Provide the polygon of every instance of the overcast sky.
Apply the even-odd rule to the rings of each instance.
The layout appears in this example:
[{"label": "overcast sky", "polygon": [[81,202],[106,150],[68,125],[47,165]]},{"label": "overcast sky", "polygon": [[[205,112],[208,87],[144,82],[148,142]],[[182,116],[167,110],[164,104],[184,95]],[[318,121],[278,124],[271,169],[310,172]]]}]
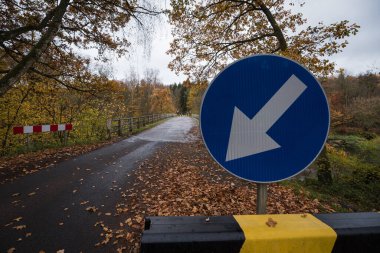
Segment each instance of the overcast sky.
[{"label": "overcast sky", "polygon": [[[308,20],[310,25],[316,25],[320,20],[327,24],[343,20],[347,20],[359,24],[361,27],[357,35],[348,39],[350,44],[341,53],[330,58],[331,60],[336,62],[338,68],[345,68],[349,74],[358,74],[371,69],[380,72],[380,66],[380,0],[306,0],[305,6],[299,9]],[[159,69],[159,78],[165,84],[170,84],[176,82],[182,82],[186,77],[182,75],[178,76],[169,70],[167,66],[170,61],[170,56],[166,55],[171,39],[170,26],[164,21],[160,24],[152,43],[150,58],[141,53],[145,50],[141,47],[135,46],[131,49],[130,55],[121,58],[117,60],[112,64],[115,79],[124,79],[130,71],[131,67],[136,71],[140,73],[140,77],[143,77],[143,69],[148,68]]]}]

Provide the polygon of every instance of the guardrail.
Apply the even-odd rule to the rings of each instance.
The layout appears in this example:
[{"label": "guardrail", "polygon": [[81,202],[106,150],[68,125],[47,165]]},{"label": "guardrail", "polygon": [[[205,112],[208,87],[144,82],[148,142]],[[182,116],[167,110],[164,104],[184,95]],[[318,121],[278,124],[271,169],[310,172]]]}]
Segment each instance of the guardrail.
[{"label": "guardrail", "polygon": [[153,115],[148,115],[136,117],[121,118],[113,119],[109,119],[107,122],[107,127],[109,135],[110,136],[112,135],[111,134],[116,132],[119,136],[125,135],[125,134],[129,135],[132,134],[133,130],[139,129],[146,126],[146,125],[154,123],[167,118],[175,116],[175,114],[151,114]]},{"label": "guardrail", "polygon": [[233,253],[237,252],[248,253],[331,253],[376,253],[380,252],[380,213],[356,213],[310,214],[244,215],[206,217],[202,216],[182,217],[147,217],[145,223],[145,229],[142,235],[141,246],[141,253],[175,252],[198,253],[214,252],[221,253]]}]

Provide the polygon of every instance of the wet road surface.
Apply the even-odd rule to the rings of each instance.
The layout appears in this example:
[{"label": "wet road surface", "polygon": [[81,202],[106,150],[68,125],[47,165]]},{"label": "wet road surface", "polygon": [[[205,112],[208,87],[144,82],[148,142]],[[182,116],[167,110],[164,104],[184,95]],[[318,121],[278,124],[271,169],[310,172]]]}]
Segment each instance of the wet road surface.
[{"label": "wet road surface", "polygon": [[[119,218],[112,215],[106,217],[105,213],[114,213],[116,204],[120,201],[122,192],[130,186],[129,173],[138,167],[143,160],[147,159],[158,149],[164,147],[166,142],[185,142],[190,141],[194,138],[188,133],[195,124],[195,120],[188,117],[175,117],[156,127],[132,137],[111,145],[58,164],[53,167],[28,175],[17,180],[0,186],[0,252],[5,252],[9,249],[14,247],[16,252],[38,252],[42,249],[46,252],[56,252],[62,249],[66,252],[113,252],[111,247],[94,248],[95,244],[101,241],[100,230],[93,226],[99,219],[112,224],[118,224]],[[85,210],[90,206],[94,206],[98,209],[96,213],[91,213]]]}]

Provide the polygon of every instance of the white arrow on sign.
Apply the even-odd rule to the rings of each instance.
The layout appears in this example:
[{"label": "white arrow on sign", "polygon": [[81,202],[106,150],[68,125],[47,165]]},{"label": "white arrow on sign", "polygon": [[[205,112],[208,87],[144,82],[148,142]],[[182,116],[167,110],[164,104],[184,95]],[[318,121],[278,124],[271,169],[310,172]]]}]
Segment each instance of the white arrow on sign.
[{"label": "white arrow on sign", "polygon": [[226,161],[229,161],[260,153],[282,147],[270,137],[267,132],[298,98],[304,91],[308,87],[294,75],[292,75],[284,84],[251,120],[235,106],[226,157]]}]

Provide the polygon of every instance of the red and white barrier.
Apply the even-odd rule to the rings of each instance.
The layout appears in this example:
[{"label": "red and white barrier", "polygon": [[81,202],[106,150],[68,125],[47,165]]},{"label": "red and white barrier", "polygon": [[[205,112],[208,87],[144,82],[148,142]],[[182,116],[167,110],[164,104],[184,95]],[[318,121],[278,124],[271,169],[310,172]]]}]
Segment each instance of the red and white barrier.
[{"label": "red and white barrier", "polygon": [[69,131],[73,129],[72,124],[70,123],[68,124],[60,124],[46,125],[26,126],[19,126],[13,127],[13,133],[16,134],[27,134],[43,132],[48,132],[65,131]]}]

